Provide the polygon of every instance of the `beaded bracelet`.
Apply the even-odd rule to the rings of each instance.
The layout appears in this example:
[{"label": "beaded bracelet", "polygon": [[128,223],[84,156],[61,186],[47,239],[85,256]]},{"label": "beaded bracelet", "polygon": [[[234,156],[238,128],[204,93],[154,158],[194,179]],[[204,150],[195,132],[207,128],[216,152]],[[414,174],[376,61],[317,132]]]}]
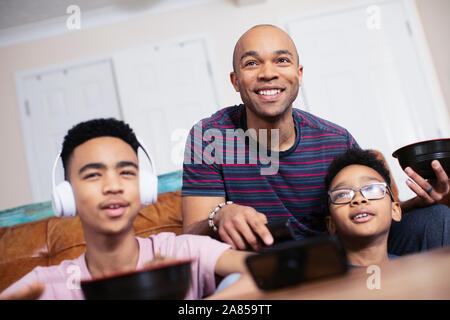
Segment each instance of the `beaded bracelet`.
[{"label": "beaded bracelet", "polygon": [[214,232],[217,232],[218,230],[218,229],[215,225],[213,221],[213,219],[215,215],[220,209],[226,205],[233,204],[233,202],[231,201],[228,201],[221,203],[216,207],[214,209],[209,215],[209,227],[213,229]]}]

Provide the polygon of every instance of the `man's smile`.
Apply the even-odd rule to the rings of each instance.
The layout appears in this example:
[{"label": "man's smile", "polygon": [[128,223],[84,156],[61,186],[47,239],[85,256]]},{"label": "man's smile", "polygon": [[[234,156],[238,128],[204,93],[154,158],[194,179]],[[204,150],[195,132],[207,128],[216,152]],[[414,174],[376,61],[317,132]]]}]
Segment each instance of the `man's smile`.
[{"label": "man's smile", "polygon": [[276,100],[280,97],[282,93],[285,89],[280,87],[268,86],[269,87],[264,87],[256,89],[254,92],[263,100],[269,101]]}]

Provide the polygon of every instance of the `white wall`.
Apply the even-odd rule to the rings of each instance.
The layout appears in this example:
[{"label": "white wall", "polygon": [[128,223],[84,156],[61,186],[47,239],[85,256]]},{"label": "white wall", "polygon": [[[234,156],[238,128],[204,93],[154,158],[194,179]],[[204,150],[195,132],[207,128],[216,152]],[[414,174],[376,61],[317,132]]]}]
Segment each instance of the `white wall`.
[{"label": "white wall", "polygon": [[[232,52],[236,41],[242,33],[255,24],[270,23],[278,25],[290,17],[311,11],[323,10],[343,4],[354,3],[363,0],[268,0],[262,4],[239,7],[231,0],[208,3],[173,11],[135,17],[129,20],[92,28],[83,29],[55,36],[0,48],[0,146],[2,151],[0,159],[0,210],[32,202],[32,197],[26,160],[14,80],[14,73],[69,61],[86,59],[146,43],[152,43],[195,34],[206,34],[211,41],[211,51],[214,71],[217,76],[219,98],[220,102],[219,108],[241,102],[239,96],[235,93],[229,81]],[[448,10],[448,0],[416,0],[420,3],[419,10],[424,10],[427,18],[423,20],[428,37],[433,38],[446,35],[440,28],[436,27],[437,21],[428,17],[437,11],[440,20],[449,18],[448,14],[443,14],[441,8]],[[450,56],[448,45],[440,45],[434,40],[431,49],[433,56]],[[440,69],[441,62],[448,69],[448,60],[435,59],[435,69]],[[447,78],[441,79],[441,90],[448,90],[448,72]],[[297,44],[301,51],[301,43]],[[435,26],[428,28],[428,24]]]}]

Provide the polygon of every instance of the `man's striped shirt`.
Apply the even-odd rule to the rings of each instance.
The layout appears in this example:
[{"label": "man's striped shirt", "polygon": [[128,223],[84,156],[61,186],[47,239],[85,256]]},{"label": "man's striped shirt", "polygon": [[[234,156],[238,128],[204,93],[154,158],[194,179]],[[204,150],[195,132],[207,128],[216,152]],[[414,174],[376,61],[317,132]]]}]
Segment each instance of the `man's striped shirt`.
[{"label": "man's striped shirt", "polygon": [[[328,201],[324,183],[324,179],[329,165],[334,157],[343,153],[349,148],[358,147],[357,143],[346,129],[301,110],[293,108],[293,115],[296,131],[296,138],[292,147],[288,150],[277,153],[268,151],[257,146],[257,151],[251,147],[256,145],[253,139],[234,133],[238,128],[242,132],[247,132],[245,106],[239,105],[222,109],[211,116],[201,121],[193,127],[187,140],[183,170],[183,179],[182,196],[219,196],[240,205],[250,206],[266,215],[269,222],[285,217],[289,217],[298,239],[324,232],[325,228],[323,210]],[[262,174],[264,169],[274,168],[278,169],[272,174]]]}]

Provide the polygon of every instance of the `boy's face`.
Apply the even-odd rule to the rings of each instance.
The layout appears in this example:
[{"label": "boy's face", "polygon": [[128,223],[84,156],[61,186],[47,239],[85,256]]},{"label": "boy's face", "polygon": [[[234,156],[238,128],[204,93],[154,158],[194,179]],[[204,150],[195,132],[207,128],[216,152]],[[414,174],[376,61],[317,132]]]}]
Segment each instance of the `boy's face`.
[{"label": "boy's face", "polygon": [[[350,203],[344,204],[334,204],[329,201],[329,206],[330,216],[326,219],[328,230],[333,233],[337,232],[342,238],[351,238],[372,237],[384,234],[388,234],[392,219],[399,222],[401,218],[401,210],[399,204],[392,201],[387,189],[384,198],[373,200],[369,200],[363,197],[360,191],[356,191],[353,199]],[[330,186],[330,190],[347,187],[356,188],[367,184],[385,182],[379,173],[372,168],[361,165],[350,165],[341,170],[333,179]]]},{"label": "boy's face", "polygon": [[119,138],[109,137],[100,137],[89,140],[75,148],[70,160],[69,175],[74,194],[78,214],[82,222],[84,231],[105,234],[117,234],[130,229],[140,208],[139,180],[138,171],[138,158],[131,146]]}]

